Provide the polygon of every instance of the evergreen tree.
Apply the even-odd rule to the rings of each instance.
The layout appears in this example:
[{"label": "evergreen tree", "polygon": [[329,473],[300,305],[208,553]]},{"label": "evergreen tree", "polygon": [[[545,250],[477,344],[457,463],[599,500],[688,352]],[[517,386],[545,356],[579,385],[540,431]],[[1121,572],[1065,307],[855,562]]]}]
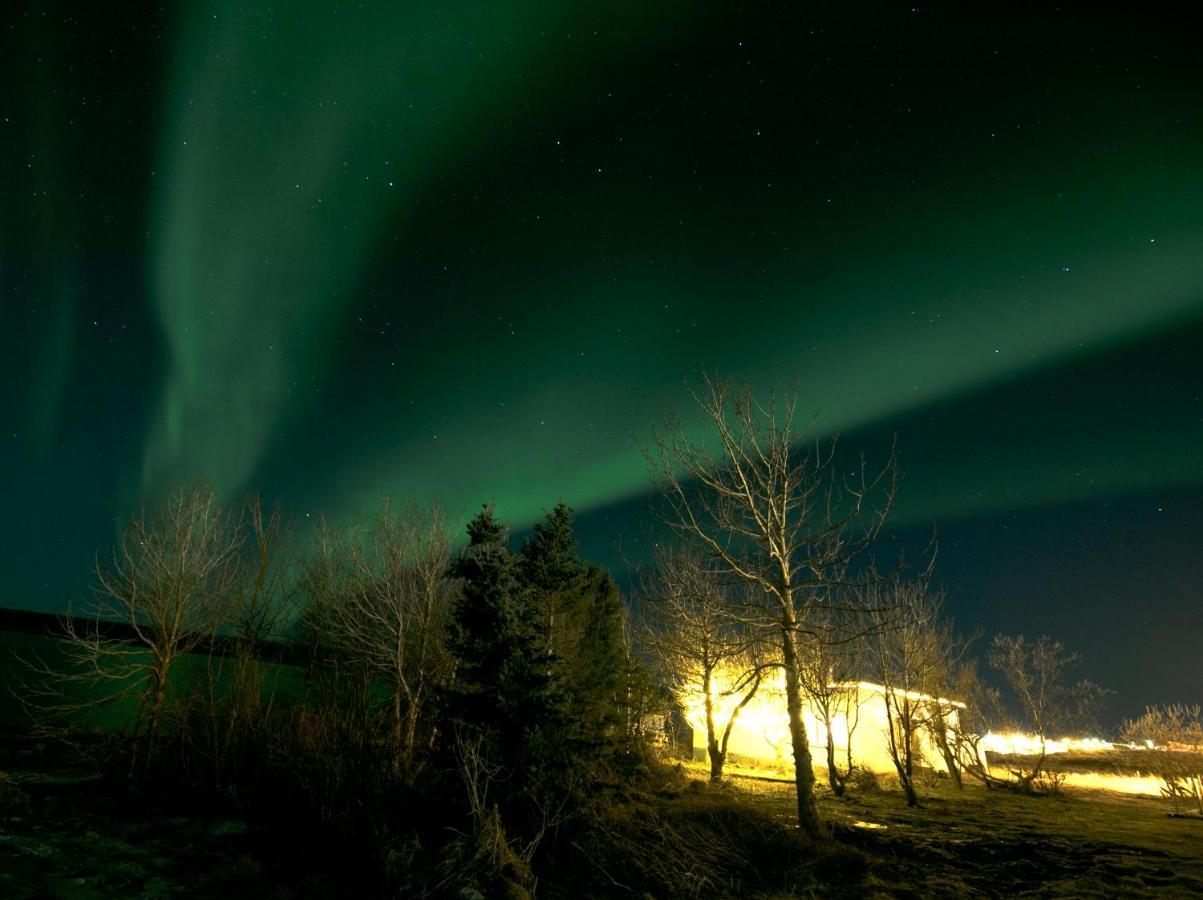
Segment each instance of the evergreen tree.
[{"label": "evergreen tree", "polygon": [[461,597],[454,610],[452,643],[459,665],[457,676],[459,691],[466,696],[479,696],[486,703],[507,702],[503,695],[507,680],[519,674],[518,662],[527,652],[526,644],[531,640],[530,615],[517,574],[516,561],[508,546],[506,531],[496,519],[490,503],[467,524],[469,544],[451,571],[462,580]]},{"label": "evergreen tree", "polygon": [[584,573],[586,565],[576,553],[577,541],[573,533],[573,517],[571,508],[561,501],[545,516],[545,521],[534,525],[535,537],[524,542],[521,557],[521,570],[523,579],[533,590],[546,596],[551,595],[569,585]]},{"label": "evergreen tree", "polygon": [[623,735],[623,699],[628,658],[623,625],[625,612],[618,588],[610,573],[600,567],[590,566],[580,580],[576,612],[582,627],[581,636],[572,673],[575,704],[586,732],[606,749],[611,748]]},{"label": "evergreen tree", "polygon": [[580,745],[578,752],[591,755],[607,753],[622,734],[621,702],[626,661],[622,602],[616,585],[607,571],[584,562],[576,552],[577,542],[572,530],[573,518],[571,509],[561,501],[534,529],[534,537],[523,544],[520,566],[522,580],[530,592],[541,617],[550,672],[561,685]]},{"label": "evergreen tree", "polygon": [[452,570],[462,581],[461,597],[453,613],[451,644],[459,665],[449,701],[449,712],[456,725],[483,735],[490,761],[506,770],[503,782],[510,793],[534,793],[569,762],[563,704],[552,683],[538,616],[531,592],[518,577],[518,560],[509,548],[506,529],[497,521],[490,503],[468,525],[469,544]]}]

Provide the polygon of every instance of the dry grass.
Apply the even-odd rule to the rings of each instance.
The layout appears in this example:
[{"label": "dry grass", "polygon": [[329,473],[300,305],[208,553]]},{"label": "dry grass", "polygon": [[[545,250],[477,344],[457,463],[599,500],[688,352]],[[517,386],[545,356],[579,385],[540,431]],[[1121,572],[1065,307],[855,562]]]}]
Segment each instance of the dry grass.
[{"label": "dry grass", "polygon": [[[838,839],[861,848],[874,860],[866,889],[881,896],[947,897],[962,896],[1117,897],[1122,896],[1203,896],[1203,820],[1169,819],[1165,800],[1102,791],[1069,789],[1064,797],[1032,797],[970,785],[958,792],[946,779],[931,777],[921,788],[922,807],[908,809],[895,782],[881,777],[882,790],[854,790],[842,799],[822,792],[819,807]],[[794,792],[789,782],[737,775],[730,778],[732,795],[783,822],[793,815]]]},{"label": "dry grass", "polygon": [[746,792],[730,784],[711,785],[707,778],[692,779],[668,771],[653,774],[640,790],[597,803],[585,832],[575,841],[572,865],[550,886],[546,896],[694,898],[862,897],[869,861],[865,854],[840,842],[809,842],[790,818],[781,816],[775,808],[748,801]]}]

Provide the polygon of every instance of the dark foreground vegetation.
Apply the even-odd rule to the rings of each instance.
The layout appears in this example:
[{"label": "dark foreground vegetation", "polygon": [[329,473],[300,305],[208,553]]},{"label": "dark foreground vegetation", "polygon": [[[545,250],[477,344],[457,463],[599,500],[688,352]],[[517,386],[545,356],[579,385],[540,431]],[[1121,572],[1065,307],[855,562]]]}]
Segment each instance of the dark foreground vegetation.
[{"label": "dark foreground vegetation", "polygon": [[[1072,789],[1059,797],[1038,797],[971,786],[959,791],[945,778],[926,778],[924,806],[908,807],[894,779],[853,778],[842,798],[821,790],[817,800],[833,839],[815,844],[798,836],[792,783],[732,774],[721,785],[710,785],[705,767],[652,767],[641,788],[609,796],[602,819],[577,834],[559,869],[547,872],[537,885],[539,896],[770,897],[1015,897],[1193,896],[1203,893],[1203,822],[1169,819],[1163,803],[1151,798]],[[25,732],[0,732],[0,895],[20,900],[37,897],[334,897],[378,895],[385,886],[368,846],[338,839],[311,819],[261,814],[201,792],[132,791],[122,773],[103,774]],[[476,896],[459,882],[448,882],[444,896]],[[394,866],[412,865],[412,858],[396,857]]]},{"label": "dark foreground vegetation", "polygon": [[649,725],[666,703],[624,638],[625,611],[611,576],[576,556],[569,510],[558,505],[517,552],[489,506],[470,520],[466,547],[453,551],[454,535],[436,507],[395,510],[387,504],[363,522],[322,530],[312,551],[295,555],[281,518],[223,510],[202,484],[170,496],[161,507],[134,519],[111,559],[98,564],[96,601],[84,615],[63,618],[57,639],[23,653],[14,687],[36,736],[100,775],[102,786],[123,782],[132,810],[175,797],[283,829],[293,846],[323,848],[313,859],[339,858],[338,870],[391,895],[527,896],[547,880],[590,878],[589,857],[607,852],[605,825],[610,807],[651,778]]},{"label": "dark foreground vegetation", "polygon": [[[564,897],[728,897],[1010,894],[1029,888],[1083,896],[1122,854],[1119,832],[1095,833],[1097,806],[1059,799],[1063,780],[1049,767],[1046,738],[1096,707],[1102,690],[1064,677],[1074,657],[1049,638],[996,637],[986,658],[1019,702],[1018,723],[1036,735],[1039,754],[994,770],[979,749],[999,693],[984,686],[923,573],[877,569],[873,550],[898,484],[892,458],[877,474],[837,470],[834,445],[809,451],[794,427],[794,403],[763,405],[709,380],[697,399],[718,450],[711,454],[681,429],[657,440],[649,454],[662,481],[666,531],[635,622],[611,575],[578,555],[570,508],[559,503],[518,547],[489,504],[461,528],[438,506],[383,506],[356,521],[321,528],[300,548],[285,518],[258,505],[226,506],[202,483],[178,491],[133,517],[113,550],[97,559],[95,595],[60,619],[55,633],[19,640],[5,680],[24,717],[0,748],[0,894],[20,896],[385,896],[480,898]],[[793,777],[790,783],[724,781],[728,741],[740,709],[773,676],[780,676]],[[1147,742],[1176,810],[1203,809],[1197,754],[1203,739],[1197,707],[1167,707],[1129,724],[1130,740]],[[851,753],[835,753],[832,724],[859,709],[856,684],[872,677],[885,707],[893,790],[881,791]],[[1124,888],[1196,887],[1194,862],[1171,856],[1134,874]],[[709,766],[700,774],[680,762],[695,746],[680,714],[700,697]],[[826,724],[826,785],[817,780],[804,703]],[[933,781],[925,740],[949,775]],[[1179,818],[1179,838],[1199,823]]]},{"label": "dark foreground vegetation", "polygon": [[159,779],[132,789],[123,772],[100,770],[77,754],[52,747],[29,732],[0,732],[0,891],[5,897],[244,896],[307,897],[388,896],[521,897],[536,887],[530,868],[537,865],[539,896],[657,897],[830,895],[857,896],[869,872],[867,855],[833,840],[815,844],[801,837],[785,811],[689,777],[680,766],[653,764],[626,785],[601,787],[580,811],[559,824],[555,838],[530,857],[513,851],[499,823],[486,823],[476,832],[446,784],[411,790],[392,813],[377,820],[375,834],[329,825],[296,795],[293,781],[281,772],[260,781],[253,796],[234,800]]}]

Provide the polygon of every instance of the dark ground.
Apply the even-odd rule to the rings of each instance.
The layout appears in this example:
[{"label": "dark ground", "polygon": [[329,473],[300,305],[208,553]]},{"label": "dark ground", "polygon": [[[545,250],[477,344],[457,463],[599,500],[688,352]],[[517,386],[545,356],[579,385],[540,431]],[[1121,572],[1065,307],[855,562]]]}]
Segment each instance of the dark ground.
[{"label": "dark ground", "polygon": [[11,731],[0,731],[0,897],[16,899],[52,897],[76,898],[245,897],[265,898],[282,897],[316,898],[362,896],[362,887],[347,879],[348,869],[328,847],[315,847],[194,799],[173,796],[170,803],[152,790],[132,796],[120,778],[106,778],[73,760],[64,750]]},{"label": "dark ground", "polygon": [[[970,785],[962,792],[934,775],[922,786],[923,806],[908,810],[899,791],[884,778],[878,788],[862,783],[843,799],[821,793],[821,809],[839,842],[863,850],[869,865],[855,885],[832,885],[831,895],[891,897],[1203,897],[1203,820],[1170,819],[1164,800],[1078,789],[1060,798],[1020,796]],[[372,886],[354,881],[355,863],[320,841],[311,842],[177,794],[169,804],[152,791],[132,797],[120,779],[105,779],[54,748],[14,732],[0,732],[0,897],[19,899],[39,897],[102,898],[148,897],[354,897],[371,895]],[[733,775],[722,788],[693,784],[689,795],[721,793],[722,801],[791,824],[793,815],[793,786],[779,781]],[[686,776],[702,775],[687,766]]]}]

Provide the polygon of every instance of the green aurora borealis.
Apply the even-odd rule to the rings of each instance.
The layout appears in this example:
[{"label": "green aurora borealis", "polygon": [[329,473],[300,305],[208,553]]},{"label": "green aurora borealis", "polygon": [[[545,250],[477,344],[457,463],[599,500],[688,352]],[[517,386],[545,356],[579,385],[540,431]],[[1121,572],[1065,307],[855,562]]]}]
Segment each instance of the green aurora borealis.
[{"label": "green aurora borealis", "polygon": [[[1203,672],[1176,649],[1199,645],[1203,481],[1203,82],[1188,35],[1170,17],[866,6],[859,13],[803,11],[795,4],[561,4],[230,3],[206,2],[83,13],[37,4],[4,13],[0,310],[7,512],[0,577],[18,595],[0,604],[55,608],[82,585],[94,550],[112,539],[114,519],[174,481],[201,472],[231,499],[256,490],[300,515],[346,515],[387,492],[469,508],[490,497],[519,526],[562,497],[578,510],[587,550],[612,560],[615,541],[637,542],[647,473],[637,446],[669,403],[684,412],[681,378],[716,368],[765,388],[799,379],[806,405],[851,445],[880,450],[896,431],[906,478],[896,528],[915,532],[939,524],[942,572],[959,619],[991,629],[1080,630],[1076,644],[1129,706],[1153,700],[1148,685],[1188,681],[1197,701]],[[1115,672],[1109,656],[1121,635],[1132,654]],[[1158,650],[1166,615],[1186,632]],[[1007,619],[1017,603],[1032,625]]]}]

